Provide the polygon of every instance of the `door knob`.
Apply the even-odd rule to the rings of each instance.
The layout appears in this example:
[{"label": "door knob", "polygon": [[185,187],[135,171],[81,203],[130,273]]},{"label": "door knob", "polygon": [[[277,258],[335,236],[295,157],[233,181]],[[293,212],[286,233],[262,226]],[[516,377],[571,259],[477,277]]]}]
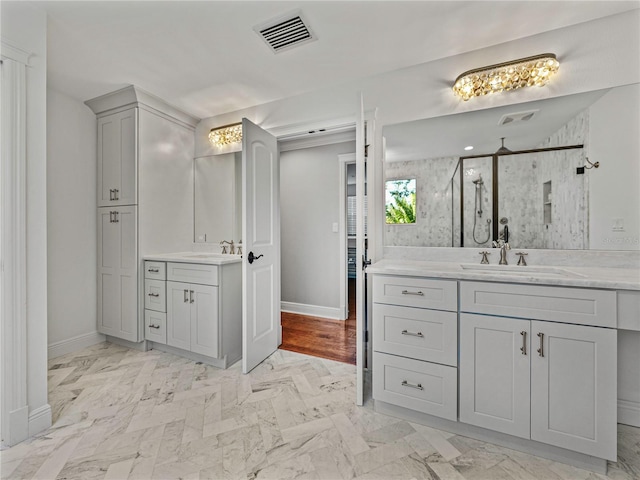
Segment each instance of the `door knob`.
[{"label": "door knob", "polygon": [[251,264],[256,260],[262,257],[264,256],[262,254],[257,256],[256,257],[252,251],[248,253],[248,262]]}]

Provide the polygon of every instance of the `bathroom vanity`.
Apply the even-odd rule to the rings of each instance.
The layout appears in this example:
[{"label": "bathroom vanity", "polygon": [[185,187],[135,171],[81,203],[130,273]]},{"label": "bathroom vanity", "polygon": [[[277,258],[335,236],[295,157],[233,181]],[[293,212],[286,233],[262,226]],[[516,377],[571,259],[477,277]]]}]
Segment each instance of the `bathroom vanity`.
[{"label": "bathroom vanity", "polygon": [[383,260],[367,269],[373,276],[373,397],[378,411],[602,472],[606,471],[606,460],[616,461],[617,437],[617,328],[640,330],[634,322],[640,311],[640,277],[637,269],[593,269],[577,267],[531,267]]},{"label": "bathroom vanity", "polygon": [[242,358],[242,276],[241,265],[242,257],[238,255],[189,252],[146,256],[144,260],[144,317],[145,339],[150,347],[176,354],[221,368],[226,368]]}]

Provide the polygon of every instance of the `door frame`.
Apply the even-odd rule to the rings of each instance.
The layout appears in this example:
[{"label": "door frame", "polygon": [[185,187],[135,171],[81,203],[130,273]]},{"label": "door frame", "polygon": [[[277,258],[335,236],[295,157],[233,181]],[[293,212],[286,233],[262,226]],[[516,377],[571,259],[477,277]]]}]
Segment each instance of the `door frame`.
[{"label": "door frame", "polygon": [[339,181],[339,227],[338,232],[340,239],[339,258],[340,256],[339,274],[340,278],[339,280],[340,290],[339,303],[342,314],[342,320],[346,320],[349,314],[348,309],[348,269],[347,265],[348,261],[348,243],[347,220],[347,205],[346,198],[348,193],[346,184],[347,178],[347,165],[356,163],[356,152],[346,154],[338,155]]}]

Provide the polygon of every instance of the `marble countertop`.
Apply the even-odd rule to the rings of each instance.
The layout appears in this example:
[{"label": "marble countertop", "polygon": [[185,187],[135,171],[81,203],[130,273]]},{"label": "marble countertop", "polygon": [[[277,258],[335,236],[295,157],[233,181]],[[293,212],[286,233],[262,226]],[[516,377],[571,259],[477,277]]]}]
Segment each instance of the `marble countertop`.
[{"label": "marble countertop", "polygon": [[548,285],[629,290],[640,290],[640,269],[634,268],[621,268],[557,266],[542,265],[538,266],[522,266],[512,265],[504,266],[449,262],[415,261],[383,259],[366,268],[368,273],[389,275],[420,276],[465,280]]},{"label": "marble countertop", "polygon": [[202,252],[178,252],[176,253],[155,254],[143,256],[144,260],[170,262],[191,263],[217,265],[221,265],[242,262],[242,255],[237,255]]}]

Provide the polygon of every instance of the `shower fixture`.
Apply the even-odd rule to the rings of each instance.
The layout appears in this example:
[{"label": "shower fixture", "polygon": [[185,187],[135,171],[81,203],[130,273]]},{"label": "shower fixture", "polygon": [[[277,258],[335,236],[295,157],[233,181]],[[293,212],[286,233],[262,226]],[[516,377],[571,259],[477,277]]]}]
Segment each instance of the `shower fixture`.
[{"label": "shower fixture", "polygon": [[482,198],[482,190],[484,182],[480,173],[477,178],[471,182],[475,185],[475,190],[474,221],[472,233],[473,239],[476,244],[482,244],[486,243],[489,239],[491,235],[491,231],[490,226],[492,219],[486,219],[487,224],[487,228],[488,232],[487,237],[484,241],[478,241],[476,238],[476,230],[477,222],[478,218],[482,218],[483,213],[482,206],[483,201]]},{"label": "shower fixture", "polygon": [[506,137],[501,137],[502,144],[500,148],[495,152],[496,155],[503,154],[508,154],[512,152],[511,150],[504,146],[504,141]]}]

